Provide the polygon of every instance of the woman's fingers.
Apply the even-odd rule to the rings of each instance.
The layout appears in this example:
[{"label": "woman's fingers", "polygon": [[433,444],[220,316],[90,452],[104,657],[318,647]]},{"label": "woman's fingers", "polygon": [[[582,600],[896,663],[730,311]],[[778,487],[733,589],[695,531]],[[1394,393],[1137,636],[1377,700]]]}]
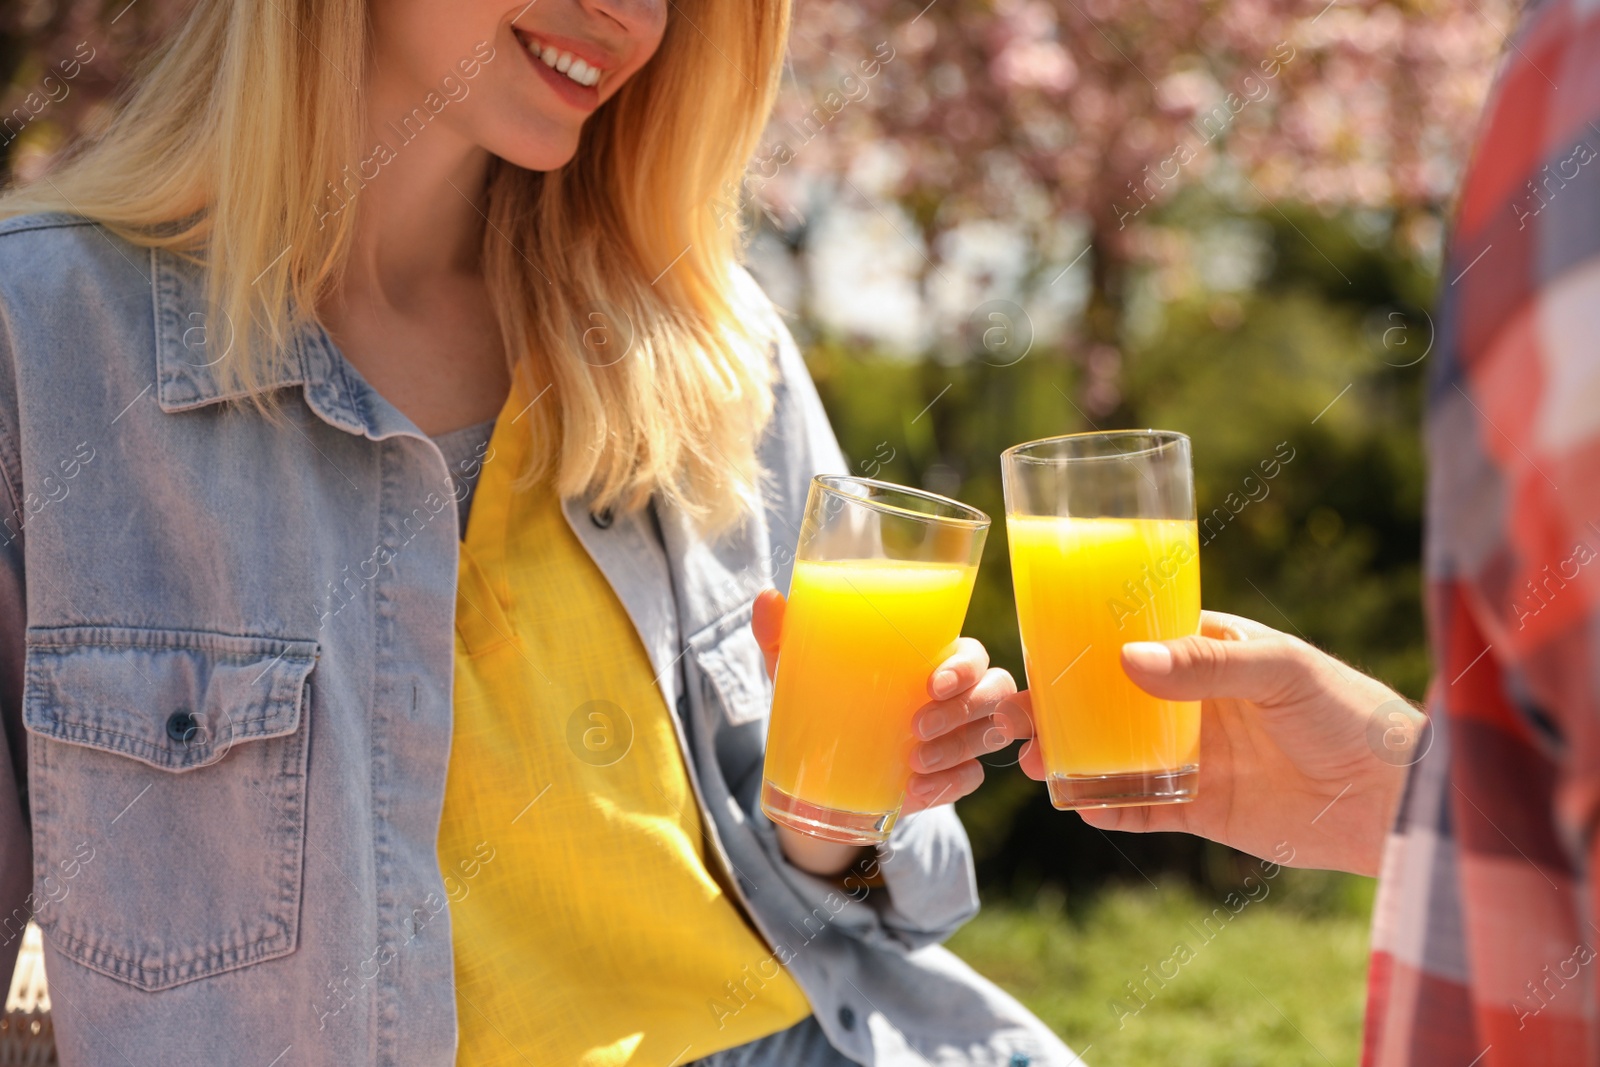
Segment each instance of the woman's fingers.
[{"label": "woman's fingers", "polygon": [[1032,691],[1023,691],[1013,695],[1003,702],[1001,713],[1008,717],[1015,737],[1029,738],[1020,750],[1017,764],[1027,777],[1043,781],[1046,776],[1042,755],[1037,737],[1037,728],[1033,716]]},{"label": "woman's fingers", "polygon": [[994,712],[994,716],[1010,733],[1012,739],[1034,738],[1036,731],[1032,715],[1031,691],[1013,691],[1001,699]]},{"label": "woman's fingers", "polygon": [[763,653],[769,680],[775,678],[775,672],[786,602],[784,596],[775,589],[767,589],[756,595],[752,610],[752,631]]},{"label": "woman's fingers", "polygon": [[913,771],[929,773],[950,768],[967,761],[1004,749],[1014,740],[1004,725],[993,717],[985,717],[935,739],[918,745],[912,755]]},{"label": "woman's fingers", "polygon": [[936,668],[928,682],[928,695],[935,700],[946,700],[974,686],[983,677],[989,666],[988,652],[980,642],[970,637],[960,637],[957,642],[956,650]]},{"label": "woman's fingers", "polygon": [[918,711],[912,727],[924,740],[912,753],[913,772],[907,785],[906,814],[952,802],[974,791],[983,781],[984,771],[976,756],[1003,749],[1016,734],[1012,733],[1013,712],[997,718],[996,711],[1015,694],[1015,683],[1008,671],[988,668],[988,654],[979,641],[961,637],[955,652],[941,664],[928,684],[934,701]]},{"label": "woman's fingers", "polygon": [[1018,765],[1027,776],[1035,780],[1043,781],[1047,776],[1037,738],[1026,742],[1020,752]]},{"label": "woman's fingers", "polygon": [[[1017,739],[1031,737],[1033,729],[1027,698],[1018,699],[1014,678],[1005,669],[990,669],[987,649],[973,638],[961,637],[951,655],[940,663],[928,680],[928,693],[934,698],[914,715],[913,730],[922,741],[912,754],[913,771],[907,789],[906,813],[951,802],[975,790],[983,781],[983,769],[977,757],[999,751]],[[763,653],[769,677],[774,678],[787,600],[775,589],[765,590],[756,596],[752,610],[752,631]]]},{"label": "woman's fingers", "polygon": [[[969,723],[995,715],[1016,693],[1015,683],[1008,671],[998,668],[983,671],[975,683],[963,688],[951,699],[937,700],[923,706],[913,715],[912,728],[915,735],[922,740],[932,740]],[[1005,709],[1005,724],[1015,727],[1018,716],[1014,710]],[[1031,728],[1017,730],[1012,736],[1030,736]]]},{"label": "woman's fingers", "polygon": [[949,769],[928,774],[914,773],[910,778],[907,789],[907,798],[901,813],[907,814],[953,802],[977,789],[984,779],[982,764],[975,760],[969,760]]}]

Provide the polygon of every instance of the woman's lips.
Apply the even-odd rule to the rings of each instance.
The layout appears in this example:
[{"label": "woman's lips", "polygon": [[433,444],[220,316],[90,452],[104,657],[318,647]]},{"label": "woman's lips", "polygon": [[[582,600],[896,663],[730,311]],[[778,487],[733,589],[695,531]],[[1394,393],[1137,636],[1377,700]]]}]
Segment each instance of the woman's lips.
[{"label": "woman's lips", "polygon": [[512,28],[536,71],[562,99],[577,108],[587,111],[593,111],[601,101],[596,87],[606,74],[610,61],[591,48],[539,36]]}]

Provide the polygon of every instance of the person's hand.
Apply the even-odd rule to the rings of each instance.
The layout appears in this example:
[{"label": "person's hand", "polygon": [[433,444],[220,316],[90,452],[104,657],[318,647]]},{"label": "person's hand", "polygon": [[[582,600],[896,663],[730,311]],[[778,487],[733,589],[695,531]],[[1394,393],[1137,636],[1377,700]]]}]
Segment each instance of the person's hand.
[{"label": "person's hand", "polygon": [[[1206,837],[1280,864],[1377,874],[1386,833],[1394,817],[1410,764],[1420,757],[1425,717],[1394,691],[1298,639],[1241,617],[1204,611],[1201,637],[1123,645],[1122,664],[1130,679],[1153,695],[1167,699],[1203,701],[1198,798],[1189,804],[1081,810],[1080,815],[1094,827],[1132,832],[1179,831]],[[1024,747],[1020,765],[1031,778],[1045,777],[1036,741]],[[1027,693],[1018,700],[1032,708]]]},{"label": "person's hand", "polygon": [[[1001,750],[1017,738],[1031,736],[1031,721],[1015,701],[1016,685],[1008,671],[990,667],[987,652],[980,642],[963,636],[951,656],[935,667],[927,682],[928,701],[913,716],[913,728],[920,739],[911,756],[912,770],[902,815],[949,803],[973,792],[983,782],[984,772],[978,757]],[[861,852],[861,848],[824,841],[779,827],[779,838],[791,862],[814,873],[831,874],[847,868]],[[767,589],[756,597],[753,609],[752,628],[765,657],[769,678],[775,677],[786,600],[777,590]]]}]

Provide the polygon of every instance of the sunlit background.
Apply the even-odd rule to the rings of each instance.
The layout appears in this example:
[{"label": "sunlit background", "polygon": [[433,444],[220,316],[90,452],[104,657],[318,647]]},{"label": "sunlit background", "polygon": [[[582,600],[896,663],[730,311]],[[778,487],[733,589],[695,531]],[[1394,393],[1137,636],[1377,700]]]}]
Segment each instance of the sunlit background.
[{"label": "sunlit background", "polygon": [[[1506,0],[1206,0],[798,0],[783,100],[742,189],[727,189],[725,209],[749,221],[752,268],[791,318],[847,455],[859,471],[953,495],[1001,516],[998,452],[1024,439],[1088,429],[1153,426],[1184,431],[1194,439],[1205,603],[1303,636],[1420,699],[1428,675],[1418,574],[1424,474],[1418,434],[1421,394],[1433,337],[1431,312],[1452,196],[1517,5]],[[1106,835],[1053,808],[1007,753],[992,758],[987,784],[960,806],[978,853],[985,909],[951,947],[1034,1009],[1095,1064],[1342,1064],[1358,1059],[1371,881],[1285,870],[1246,908],[1225,906],[1257,861],[1180,836]],[[0,12],[0,151],[11,176],[33,177],[97,118],[182,2],[6,0]],[[1023,676],[1002,525],[994,527],[967,626],[1021,680]],[[96,53],[63,95],[39,92],[45,70],[88,40]],[[1168,975],[1179,944],[1191,954],[1171,980],[1148,982],[1146,968]]]}]

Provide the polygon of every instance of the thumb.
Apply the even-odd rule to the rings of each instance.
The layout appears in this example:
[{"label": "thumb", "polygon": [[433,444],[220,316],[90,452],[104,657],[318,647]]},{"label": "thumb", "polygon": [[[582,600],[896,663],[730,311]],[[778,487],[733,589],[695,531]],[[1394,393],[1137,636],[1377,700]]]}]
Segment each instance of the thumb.
[{"label": "thumb", "polygon": [[1236,698],[1264,705],[1281,705],[1293,699],[1294,692],[1311,676],[1312,666],[1298,644],[1281,635],[1243,640],[1193,636],[1162,642],[1138,642],[1122,645],[1121,661],[1127,676],[1150,695],[1169,700]]},{"label": "thumb", "polygon": [[754,601],[752,609],[752,630],[758,644],[762,650],[769,679],[774,679],[783,620],[786,608],[786,601],[783,595],[775,589],[767,589],[758,594]]}]

